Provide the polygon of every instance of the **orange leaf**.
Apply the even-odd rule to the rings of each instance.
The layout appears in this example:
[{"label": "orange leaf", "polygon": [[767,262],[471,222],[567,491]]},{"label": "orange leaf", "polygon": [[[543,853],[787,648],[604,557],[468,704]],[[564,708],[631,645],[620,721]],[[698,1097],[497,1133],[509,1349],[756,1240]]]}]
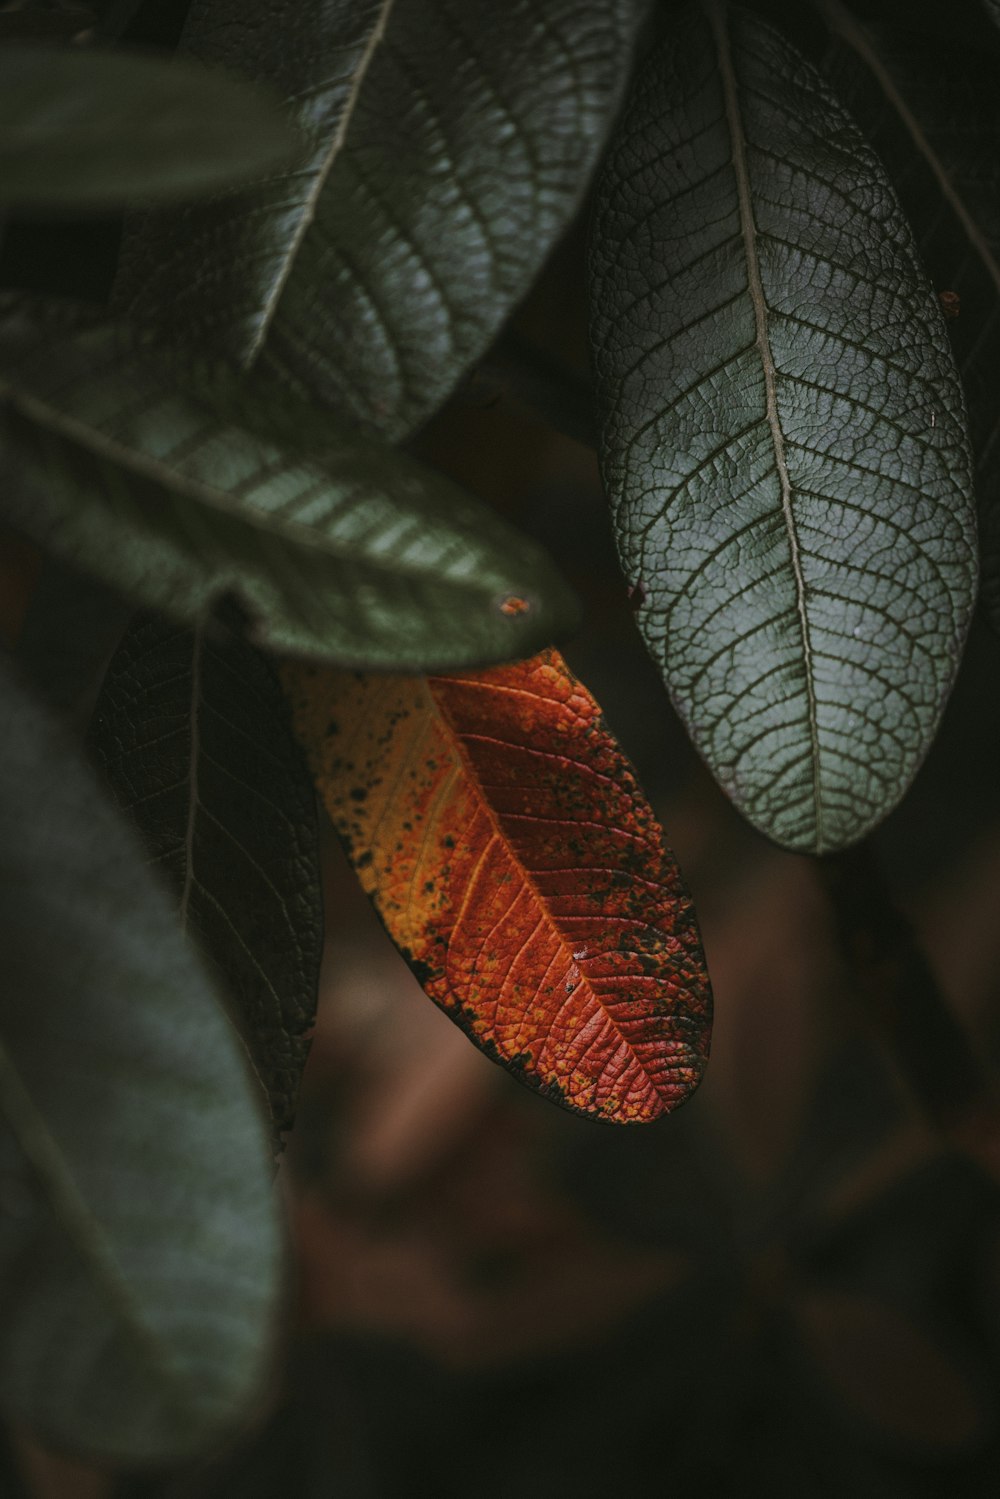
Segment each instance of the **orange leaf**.
[{"label": "orange leaf", "polygon": [[663,836],[624,756],[602,723],[599,706],[553,650],[529,661],[478,672],[423,678],[368,675],[297,663],[284,666],[284,681],[322,796],[358,873],[391,935],[431,997],[490,1055],[531,1086],[571,1109],[615,1122],[646,1122],[678,1105],[697,1087],[708,1055],[711,997],[693,907]]}]

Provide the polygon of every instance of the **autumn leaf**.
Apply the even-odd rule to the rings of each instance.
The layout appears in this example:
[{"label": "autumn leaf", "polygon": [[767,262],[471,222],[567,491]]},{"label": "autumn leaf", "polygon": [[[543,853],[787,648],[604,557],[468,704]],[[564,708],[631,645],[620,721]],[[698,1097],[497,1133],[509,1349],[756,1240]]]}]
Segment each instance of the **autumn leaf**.
[{"label": "autumn leaf", "polygon": [[490,1056],[531,1087],[572,1110],[618,1123],[650,1121],[686,1100],[701,1078],[708,1055],[711,999],[695,914],[675,862],[625,757],[602,723],[599,706],[553,650],[524,662],[479,672],[429,677],[373,676],[289,662],[282,676],[327,809],[388,931],[433,1000]]}]

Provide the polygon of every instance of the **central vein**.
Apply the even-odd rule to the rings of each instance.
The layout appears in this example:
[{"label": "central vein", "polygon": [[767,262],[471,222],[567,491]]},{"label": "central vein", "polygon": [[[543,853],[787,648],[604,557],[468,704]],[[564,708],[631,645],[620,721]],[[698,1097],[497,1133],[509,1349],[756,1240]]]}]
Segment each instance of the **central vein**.
[{"label": "central vein", "polygon": [[766,401],[766,416],[772,440],[796,593],[796,604],[801,633],[806,685],[808,722],[810,735],[817,850],[822,848],[822,818],[819,772],[819,733],[811,645],[800,549],[792,502],[793,490],[787,464],[784,438],[778,411],[776,370],[768,333],[768,308],[761,276],[757,244],[757,229],[753,213],[746,147],[724,0],[707,0],[707,13],[717,45],[727,121],[731,139],[733,165],[737,183],[741,226],[748,276],[748,287],[754,311],[756,343],[763,369]]}]

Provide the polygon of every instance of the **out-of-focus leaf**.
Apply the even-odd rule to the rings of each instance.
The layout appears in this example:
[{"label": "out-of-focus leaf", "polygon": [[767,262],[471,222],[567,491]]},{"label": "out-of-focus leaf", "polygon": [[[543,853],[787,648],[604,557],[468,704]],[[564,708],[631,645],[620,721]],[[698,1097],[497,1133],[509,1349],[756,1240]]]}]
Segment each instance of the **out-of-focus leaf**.
[{"label": "out-of-focus leaf", "polygon": [[0,48],[0,207],[23,207],[119,204],[130,198],[161,199],[201,195],[297,159],[302,142],[268,92],[192,61],[172,62],[152,56],[116,52],[51,50],[33,46]]},{"label": "out-of-focus leaf", "polygon": [[790,1301],[803,1340],[842,1404],[873,1431],[918,1451],[939,1453],[950,1448],[968,1447],[982,1438],[992,1422],[991,1400],[953,1349],[910,1314],[910,1308],[858,1290],[816,1285],[798,1292]]},{"label": "out-of-focus leaf", "polygon": [[4,732],[0,740],[3,992],[0,1012],[0,1161],[5,1211],[0,1217],[0,1385],[5,1409],[55,1445],[141,1462],[197,1449],[246,1416],[259,1395],[271,1343],[279,1283],[280,1243],[265,1131],[240,1045],[197,962],[177,933],[175,916],[93,776],[3,668]]},{"label": "out-of-focus leaf", "polygon": [[365,666],[440,667],[525,655],[573,623],[576,608],[571,594],[541,550],[445,479],[404,456],[322,420],[323,455],[316,457],[315,415],[307,446],[290,448],[258,435],[270,412],[237,391],[229,401],[196,397],[177,385],[179,370],[131,335],[97,319],[83,320],[7,297],[0,302],[0,509],[7,520],[67,562],[89,571],[128,595],[192,623],[205,615],[218,597],[231,593],[250,617],[256,640],[275,648]]},{"label": "out-of-focus leaf", "polygon": [[89,724],[108,664],[129,623],[132,608],[116,591],[50,557],[45,561],[31,595],[16,645],[18,663],[50,706],[83,733]]},{"label": "out-of-focus leaf", "polygon": [[441,403],[463,371],[486,347],[575,210],[618,100],[638,9],[635,0],[461,0],[312,0],[291,10],[279,0],[195,0],[182,42],[188,52],[276,85],[313,143],[307,165],[205,209],[145,217],[127,238],[117,296],[122,309],[162,318],[173,336],[259,366],[322,404],[342,409],[398,440],[410,433]]},{"label": "out-of-focus leaf", "polygon": [[96,709],[89,740],[104,776],[179,900],[181,924],[218,969],[270,1106],[275,1133],[290,1129],[315,1010],[322,937],[315,797],[308,771],[290,725],[287,703],[269,664],[245,642],[216,623],[191,632],[158,618],[145,618],[132,627],[112,660]]},{"label": "out-of-focus leaf", "polygon": [[95,12],[85,5],[67,5],[52,9],[30,4],[13,9],[9,8],[0,11],[0,43],[31,41],[71,40],[94,26],[96,19]]},{"label": "out-of-focus leaf", "polygon": [[699,1081],[708,1055],[711,997],[694,911],[673,857],[622,753],[602,723],[598,705],[555,652],[548,651],[525,663],[470,675],[425,678],[377,677],[299,665],[282,668],[298,732],[307,749],[325,804],[390,934],[429,994],[478,1046],[533,1088],[570,1109],[616,1123],[645,1122],[685,1101]]},{"label": "out-of-focus leaf", "polygon": [[996,624],[1000,625],[1000,395],[996,375],[1000,357],[1000,76],[997,56],[938,5],[909,8],[905,18],[891,9],[880,23],[861,24],[844,5],[828,0],[821,7],[833,36],[823,71],[884,162],[918,240],[920,253],[946,309],[946,324],[962,378],[969,414],[983,542],[983,593]]},{"label": "out-of-focus leaf", "polygon": [[903,795],[931,740],[959,660],[975,592],[976,562],[971,477],[961,390],[936,300],[884,171],[822,79],[778,34],[750,14],[713,2],[689,15],[641,75],[601,181],[593,251],[593,326],[606,474],[626,576],[643,591],[638,621],[693,738],[724,788],[751,821],[787,847],[822,852],[856,841]]}]

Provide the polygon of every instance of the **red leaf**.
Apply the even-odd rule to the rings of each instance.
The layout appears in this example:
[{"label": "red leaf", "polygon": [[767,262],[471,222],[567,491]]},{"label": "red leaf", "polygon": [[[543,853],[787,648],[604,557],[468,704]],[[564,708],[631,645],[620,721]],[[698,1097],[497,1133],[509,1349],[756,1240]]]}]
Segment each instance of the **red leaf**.
[{"label": "red leaf", "polygon": [[708,1055],[711,998],[695,916],[676,865],[626,760],[603,725],[597,704],[554,651],[525,662],[475,673],[424,678],[372,676],[295,663],[283,669],[299,734],[309,754],[325,804],[387,929],[429,994],[487,1053],[539,1091],[574,1110],[616,1122],[646,1122],[678,1105],[697,1087]]}]

